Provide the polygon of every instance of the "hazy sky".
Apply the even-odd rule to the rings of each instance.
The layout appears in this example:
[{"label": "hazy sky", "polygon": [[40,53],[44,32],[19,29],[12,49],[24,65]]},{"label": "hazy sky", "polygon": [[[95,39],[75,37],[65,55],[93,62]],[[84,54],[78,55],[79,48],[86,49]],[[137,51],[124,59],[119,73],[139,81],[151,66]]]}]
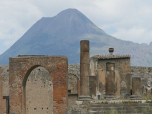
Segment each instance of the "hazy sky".
[{"label": "hazy sky", "polygon": [[99,27],[109,34],[123,40],[127,40],[132,41],[138,43],[145,43],[149,44],[152,40],[152,23],[151,25],[152,17],[152,0],[0,0],[0,54],[4,52],[6,50],[15,42],[37,21],[43,17],[51,17],[55,16],[59,12],[68,8],[75,8],[82,12],[85,15],[94,23]]}]

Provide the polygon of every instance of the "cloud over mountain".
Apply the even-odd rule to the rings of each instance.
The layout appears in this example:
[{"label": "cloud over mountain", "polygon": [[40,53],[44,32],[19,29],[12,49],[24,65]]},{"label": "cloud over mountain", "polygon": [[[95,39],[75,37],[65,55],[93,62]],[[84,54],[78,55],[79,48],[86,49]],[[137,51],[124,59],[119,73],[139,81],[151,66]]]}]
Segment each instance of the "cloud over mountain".
[{"label": "cloud over mountain", "polygon": [[129,54],[131,55],[132,65],[147,66],[151,66],[152,60],[151,55],[152,57],[152,49],[150,45],[144,44],[132,43],[134,42],[120,40],[107,34],[103,30],[99,28],[93,23],[83,14],[77,10],[75,9],[68,9],[61,12],[55,16],[53,17],[44,17],[42,18],[38,21],[9,49],[0,56],[0,64],[8,64],[8,58],[10,57],[14,57],[20,55],[65,55],[69,58],[69,63],[79,63],[80,55],[80,40],[85,39],[90,40],[90,55],[99,54],[108,54],[108,48],[111,47],[115,48],[115,54]]}]

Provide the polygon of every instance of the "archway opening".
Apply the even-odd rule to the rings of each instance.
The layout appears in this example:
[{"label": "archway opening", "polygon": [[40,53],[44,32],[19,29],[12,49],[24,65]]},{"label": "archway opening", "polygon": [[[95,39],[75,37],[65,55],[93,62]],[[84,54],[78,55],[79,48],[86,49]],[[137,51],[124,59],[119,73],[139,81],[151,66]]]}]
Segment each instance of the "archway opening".
[{"label": "archway opening", "polygon": [[24,98],[24,114],[53,114],[53,86],[50,74],[47,70],[43,67],[38,66],[38,67],[31,69],[25,78],[26,78],[24,83],[25,85],[23,87],[24,95],[23,100]]}]

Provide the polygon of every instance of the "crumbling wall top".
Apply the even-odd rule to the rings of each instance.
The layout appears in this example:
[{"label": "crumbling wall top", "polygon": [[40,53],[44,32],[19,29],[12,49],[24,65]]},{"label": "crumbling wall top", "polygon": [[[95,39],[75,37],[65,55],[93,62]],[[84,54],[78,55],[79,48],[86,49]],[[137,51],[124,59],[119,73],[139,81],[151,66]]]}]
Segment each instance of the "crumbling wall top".
[{"label": "crumbling wall top", "polygon": [[109,55],[95,55],[90,58],[101,59],[130,59],[131,56],[129,55],[111,55],[113,56]]}]

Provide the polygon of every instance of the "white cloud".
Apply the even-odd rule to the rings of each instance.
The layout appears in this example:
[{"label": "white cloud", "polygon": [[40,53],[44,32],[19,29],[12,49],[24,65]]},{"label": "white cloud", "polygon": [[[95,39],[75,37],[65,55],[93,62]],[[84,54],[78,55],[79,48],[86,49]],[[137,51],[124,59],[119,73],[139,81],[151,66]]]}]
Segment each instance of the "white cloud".
[{"label": "white cloud", "polygon": [[[38,8],[32,5],[26,1],[24,0],[18,1],[20,0],[6,0],[4,1],[0,0],[0,42],[3,42],[1,46],[0,47],[1,52],[3,52],[7,49],[17,40],[24,34],[27,30],[28,29],[40,18],[41,18],[43,14],[40,12]],[[5,46],[5,50],[4,48]]]},{"label": "white cloud", "polygon": [[124,40],[128,40],[140,43],[149,43],[152,41],[151,36],[152,38],[152,28],[151,24],[152,16],[152,1],[150,0],[141,1],[137,0],[82,0],[30,0],[0,0],[0,43],[2,44],[0,47],[0,53],[5,51],[7,49],[27,31],[34,23],[42,17],[52,17],[54,16],[61,11],[68,8],[75,8],[79,10],[83,13],[92,21],[98,26],[102,29],[114,36]]},{"label": "white cloud", "polygon": [[[147,29],[141,28],[136,28],[126,29],[120,28],[122,29],[118,29],[118,31],[112,35],[118,38],[122,38],[122,39],[131,41],[136,42],[138,41],[138,43],[146,43],[151,42],[152,35],[152,31],[148,31]],[[148,42],[145,42],[146,41]]]}]

